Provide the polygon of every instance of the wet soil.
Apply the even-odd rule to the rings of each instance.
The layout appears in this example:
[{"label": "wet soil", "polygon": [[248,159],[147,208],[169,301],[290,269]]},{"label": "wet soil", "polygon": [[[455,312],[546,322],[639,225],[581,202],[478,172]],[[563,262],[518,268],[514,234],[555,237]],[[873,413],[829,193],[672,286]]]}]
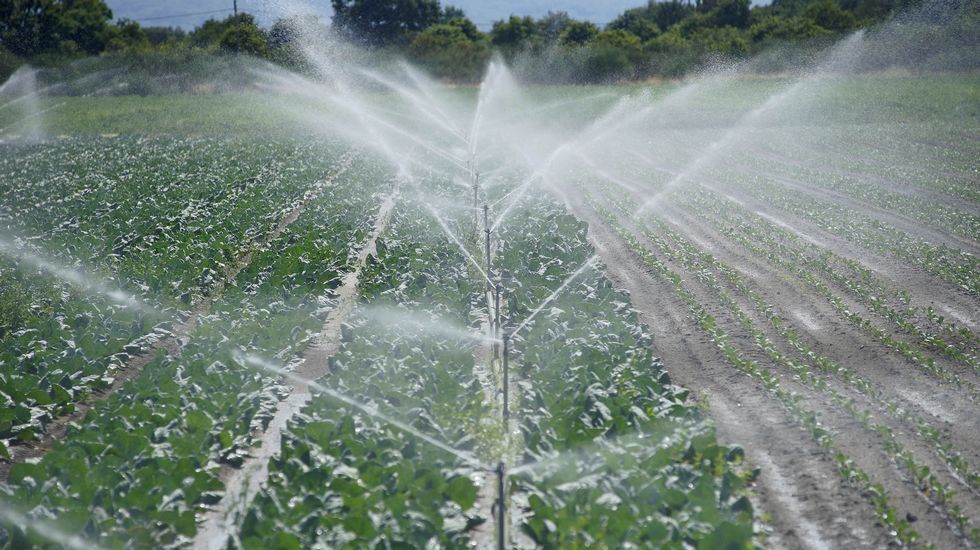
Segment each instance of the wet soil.
[{"label": "wet soil", "polygon": [[[794,274],[752,254],[697,215],[667,198],[652,214],[683,239],[739,272],[752,292],[762,298],[814,353],[856,372],[871,388],[863,392],[839,376],[819,374],[823,387],[805,382],[759,347],[756,337],[722,305],[716,290],[643,237],[644,227],[626,215],[616,221],[637,237],[642,246],[682,277],[684,284],[730,336],[740,355],[777,376],[781,388],[794,393],[832,435],[834,449],[823,447],[766,388],[730,365],[707,333],[703,332],[671,285],[647,267],[594,206],[596,200],[607,213],[616,209],[595,193],[589,197],[571,186],[552,190],[574,215],[589,223],[590,237],[615,284],[629,291],[634,306],[654,336],[654,351],[660,355],[674,382],[689,389],[708,411],[722,443],[743,446],[749,463],[762,469],[751,498],[770,531],[765,545],[778,548],[879,548],[896,544],[894,536],[880,520],[863,485],[843,479],[831,452],[841,452],[883,487],[899,518],[908,520],[924,541],[942,548],[969,547],[970,542],[953,520],[953,510],[976,523],[980,515],[980,496],[975,483],[956,473],[937,449],[953,450],[971,474],[980,464],[980,420],[975,403],[964,389],[940,380],[847,319]],[[856,259],[890,283],[910,289],[915,301],[961,312],[965,324],[974,322],[980,304],[975,298],[914,267],[870,251],[828,233],[735,189],[712,182],[712,189],[738,200],[732,206],[766,214],[812,243]],[[722,284],[756,328],[786,357],[805,365],[809,359],[800,355],[739,289]],[[912,456],[917,465],[929,467],[934,480],[958,493],[945,503],[917,481],[898,456]],[[915,341],[853,298],[846,304],[890,335]],[[932,360],[969,378],[976,374],[935,351],[923,350]],[[856,410],[869,414],[863,422],[832,397],[850,400]],[[923,435],[923,428],[937,432],[938,442]],[[642,204],[642,195],[628,197],[631,203]],[[844,290],[832,285],[834,291],[844,296]],[[890,430],[891,440],[878,430]]]}]

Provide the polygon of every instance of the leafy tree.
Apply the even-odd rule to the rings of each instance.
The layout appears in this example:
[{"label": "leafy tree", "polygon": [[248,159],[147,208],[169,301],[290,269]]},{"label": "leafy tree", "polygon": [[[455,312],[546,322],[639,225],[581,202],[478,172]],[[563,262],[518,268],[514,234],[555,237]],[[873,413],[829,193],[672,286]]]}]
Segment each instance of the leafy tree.
[{"label": "leafy tree", "polygon": [[537,25],[540,34],[545,41],[552,42],[558,41],[566,30],[568,26],[574,22],[567,12],[561,11],[554,12],[550,11],[544,16],[538,20]]},{"label": "leafy tree", "polygon": [[650,15],[646,8],[635,8],[626,11],[611,22],[607,27],[609,30],[624,30],[635,35],[645,42],[655,37],[660,34],[661,29],[654,19]]},{"label": "leafy tree", "polygon": [[590,54],[585,64],[586,72],[590,80],[602,82],[628,77],[632,66],[629,58],[624,51],[610,47],[600,47],[593,50]]},{"label": "leafy tree", "polygon": [[638,37],[622,29],[615,29],[598,32],[588,43],[588,56],[585,62],[585,81],[608,81],[632,77],[635,73],[635,69],[643,54],[642,45]]},{"label": "leafy tree", "polygon": [[743,33],[731,26],[723,27],[704,27],[699,29],[688,38],[696,50],[706,54],[739,55],[748,53],[750,45]]},{"label": "leafy tree", "polygon": [[821,0],[810,5],[805,12],[805,16],[811,19],[819,26],[832,31],[841,32],[849,30],[853,28],[857,25],[857,20],[853,14],[843,10],[835,0]]},{"label": "leafy tree", "polygon": [[646,43],[645,47],[649,51],[668,54],[685,52],[691,49],[690,41],[682,35],[679,29],[674,28]]},{"label": "leafy tree", "polygon": [[852,13],[857,19],[872,20],[878,20],[883,19],[892,13],[904,8],[910,7],[917,0],[840,0],[840,7],[847,11]]},{"label": "leafy tree", "polygon": [[121,19],[114,26],[110,26],[105,33],[105,49],[109,51],[140,51],[150,49],[150,42],[147,35],[137,22],[126,19]]},{"label": "leafy tree", "polygon": [[172,44],[182,41],[188,36],[184,30],[177,27],[141,27],[151,46],[158,46],[169,43]]},{"label": "leafy tree", "polygon": [[792,41],[803,40],[827,36],[833,33],[817,24],[814,20],[806,17],[791,17],[785,18],[773,16],[767,16],[750,27],[748,31],[750,40],[755,43],[763,42],[768,40],[785,41]]},{"label": "leafy tree", "polygon": [[54,13],[56,18],[55,32],[61,51],[76,51],[90,55],[99,54],[105,47],[104,37],[108,27],[108,21],[112,19],[112,12],[103,0],[62,0],[53,2]]},{"label": "leafy tree", "polygon": [[695,9],[690,3],[686,3],[680,0],[671,0],[666,2],[659,2],[651,1],[646,8],[647,17],[655,21],[660,29],[665,31],[674,25],[689,17],[695,13]]},{"label": "leafy tree", "polygon": [[474,80],[478,79],[489,56],[489,52],[484,38],[470,21],[464,18],[454,18],[448,23],[432,25],[414,37],[408,48],[410,56],[437,76],[454,80]]},{"label": "leafy tree", "polygon": [[236,16],[230,16],[222,20],[209,19],[200,26],[194,29],[188,36],[188,42],[191,46],[201,48],[213,48],[217,47],[226,31],[233,26],[240,24],[248,24],[255,25],[255,18],[250,14],[242,13]]},{"label": "leafy tree", "polygon": [[594,24],[587,21],[573,21],[566,26],[565,30],[561,33],[560,42],[566,45],[574,45],[578,46],[583,45],[589,42],[599,34],[599,28]]},{"label": "leafy tree", "polygon": [[0,44],[13,55],[23,57],[29,57],[52,47],[50,34],[55,26],[54,15],[50,9],[50,3],[42,0],[8,0],[0,3]]},{"label": "leafy tree", "polygon": [[598,34],[593,38],[592,43],[594,46],[616,48],[627,52],[638,51],[643,47],[639,37],[627,31],[621,29],[605,30]]},{"label": "leafy tree", "polygon": [[538,26],[534,19],[530,17],[523,17],[511,16],[508,20],[495,22],[490,33],[491,37],[491,42],[496,46],[509,49],[517,49],[538,42],[540,38]]},{"label": "leafy tree", "polygon": [[334,27],[353,40],[367,45],[382,46],[406,44],[411,40],[411,35],[439,22],[443,14],[438,0],[330,0],[334,11],[333,23]]},{"label": "leafy tree", "polygon": [[813,0],[773,0],[770,7],[773,16],[788,18],[798,16],[802,16],[807,7]]},{"label": "leafy tree", "polygon": [[458,27],[468,39],[474,42],[485,39],[485,35],[481,32],[479,30],[473,22],[464,16],[465,17],[458,17],[450,19],[447,23],[448,25]]},{"label": "leafy tree", "polygon": [[268,41],[264,32],[254,22],[240,22],[230,26],[223,32],[219,39],[218,45],[222,50],[230,52],[246,54],[261,57],[266,55],[268,50]]},{"label": "leafy tree", "polygon": [[465,19],[467,18],[464,10],[454,6],[446,6],[442,11],[439,18],[439,23],[447,23],[454,19],[460,18]]},{"label": "leafy tree", "polygon": [[741,29],[749,27],[750,5],[750,0],[718,0],[716,5],[708,14],[714,22],[714,26],[721,27],[728,26]]},{"label": "leafy tree", "polygon": [[65,55],[88,54],[92,55],[101,52],[104,48],[112,12],[102,0],[3,0],[0,4],[0,44],[16,56],[30,57],[42,54],[60,53]]}]

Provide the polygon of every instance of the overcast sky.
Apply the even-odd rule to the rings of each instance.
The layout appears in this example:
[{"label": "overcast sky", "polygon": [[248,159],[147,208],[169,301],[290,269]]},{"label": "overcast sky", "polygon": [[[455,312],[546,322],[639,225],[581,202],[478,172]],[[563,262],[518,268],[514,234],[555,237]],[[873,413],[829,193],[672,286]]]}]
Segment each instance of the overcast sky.
[{"label": "overcast sky", "polygon": [[[646,4],[646,0],[443,0],[442,5],[453,5],[462,9],[483,30],[489,30],[493,22],[507,17],[512,14],[539,17],[550,11],[566,11],[576,19],[587,19],[602,25],[607,23],[628,8]],[[106,0],[116,18],[135,19],[145,26],[177,26],[190,30],[210,18],[222,18],[231,14],[233,0]],[[317,13],[328,19],[331,13],[329,0],[238,0],[238,9],[257,15],[261,24],[267,26],[279,16],[291,12],[301,11]]]}]

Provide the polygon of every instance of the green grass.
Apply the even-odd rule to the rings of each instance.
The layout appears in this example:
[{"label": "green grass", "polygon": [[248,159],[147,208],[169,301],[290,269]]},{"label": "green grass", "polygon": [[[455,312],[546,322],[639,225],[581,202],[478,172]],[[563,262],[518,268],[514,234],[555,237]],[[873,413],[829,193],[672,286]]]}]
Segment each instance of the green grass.
[{"label": "green grass", "polygon": [[[47,97],[40,100],[40,108],[49,110],[41,115],[44,130],[49,136],[105,134],[166,134],[187,135],[255,133],[297,133],[300,121],[293,108],[306,103],[312,110],[321,109],[307,100],[252,92],[222,94],[90,97]],[[980,124],[980,74],[951,75],[898,76],[878,75],[813,80],[808,83],[805,101],[798,106],[787,104],[785,121],[792,123],[888,123],[933,120]],[[697,83],[716,91],[706,97],[702,93],[683,102],[683,109],[666,109],[666,116],[691,125],[693,113],[700,120],[715,124],[732,123],[795,82],[787,78],[746,78]],[[559,112],[583,121],[601,113],[620,96],[648,93],[651,105],[663,100],[686,84],[676,82],[643,85],[609,86],[545,86],[526,89],[525,93],[530,102],[567,101],[594,96],[594,101],[574,104]],[[27,114],[17,107],[0,109],[0,128],[11,126],[7,132],[16,132],[17,122]],[[447,96],[466,102],[475,99],[476,89],[465,88],[446,89]],[[390,103],[392,97],[374,93],[380,103]]]}]

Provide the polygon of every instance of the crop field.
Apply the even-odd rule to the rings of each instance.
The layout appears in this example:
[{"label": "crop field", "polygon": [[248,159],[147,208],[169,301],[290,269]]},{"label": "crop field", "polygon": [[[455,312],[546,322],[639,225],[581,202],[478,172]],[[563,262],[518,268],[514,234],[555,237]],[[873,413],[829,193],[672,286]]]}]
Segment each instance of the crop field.
[{"label": "crop field", "polygon": [[758,79],[725,73],[657,86],[522,88],[495,62],[479,90],[447,89],[406,67],[397,76],[362,72],[374,85],[363,91],[340,75],[332,86],[262,68],[262,90],[223,95],[38,97],[30,110],[0,107],[0,467],[0,547],[387,548],[742,548],[975,547],[980,545],[980,314],[980,78],[974,75],[849,75],[819,67],[796,78]]}]

